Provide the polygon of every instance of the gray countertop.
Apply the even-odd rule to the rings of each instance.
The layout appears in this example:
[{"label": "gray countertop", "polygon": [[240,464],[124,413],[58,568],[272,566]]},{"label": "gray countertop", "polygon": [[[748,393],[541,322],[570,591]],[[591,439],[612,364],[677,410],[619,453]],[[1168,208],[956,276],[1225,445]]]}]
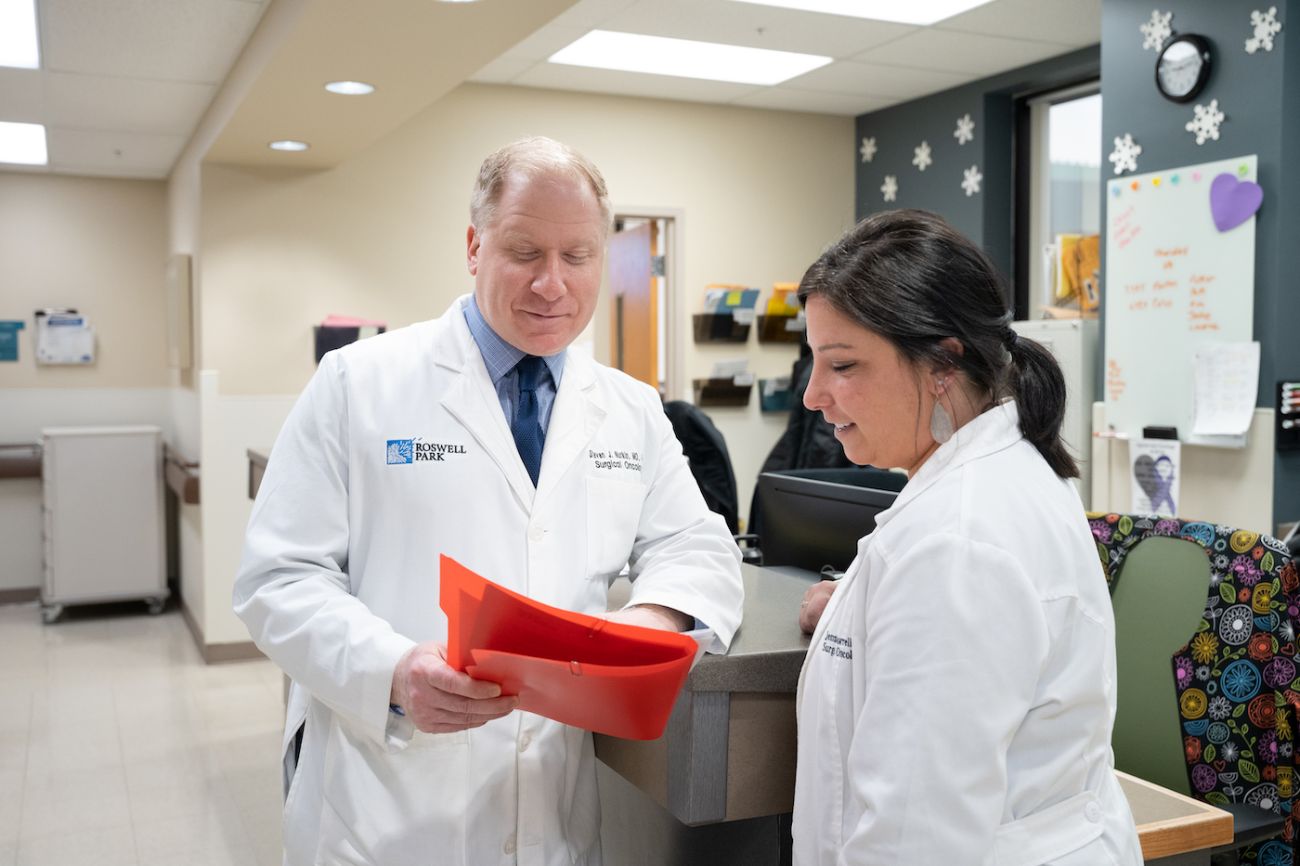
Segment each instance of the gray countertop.
[{"label": "gray countertop", "polygon": [[[725,655],[707,654],[694,666],[685,689],[695,692],[739,692],[794,693],[803,661],[809,644],[809,636],[802,633],[797,622],[800,602],[807,587],[818,579],[818,575],[793,569],[771,570],[745,564],[741,566],[745,589],[745,598],[742,624]],[[611,610],[622,606],[628,598],[631,585],[625,580],[619,580],[610,588],[609,603]]]}]

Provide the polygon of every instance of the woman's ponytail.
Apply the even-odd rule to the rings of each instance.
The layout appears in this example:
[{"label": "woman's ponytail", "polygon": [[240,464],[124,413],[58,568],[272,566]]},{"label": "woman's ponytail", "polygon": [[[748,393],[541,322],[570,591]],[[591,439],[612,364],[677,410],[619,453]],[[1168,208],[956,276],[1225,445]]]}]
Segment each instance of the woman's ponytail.
[{"label": "woman's ponytail", "polygon": [[[1019,337],[1009,325],[1012,317],[998,272],[985,253],[935,214],[917,210],[894,210],[870,215],[824,252],[803,277],[798,294],[802,303],[815,294],[872,332],[885,338],[918,370],[959,369],[977,394],[994,404],[1006,396],[1016,399],[1022,436],[1037,448],[1055,474],[1062,478],[1079,477],[1079,469],[1060,437],[1066,402],[1065,379],[1055,359],[1041,344]],[[953,354],[943,343],[950,338],[960,341],[963,351]]]},{"label": "woman's ponytail", "polygon": [[1022,435],[1037,449],[1059,478],[1077,478],[1080,474],[1076,461],[1066,448],[1061,436],[1067,396],[1065,380],[1058,363],[1049,351],[1038,342],[1020,337],[1008,328],[1009,335],[1004,341],[1011,358],[1006,384],[1016,403]]}]

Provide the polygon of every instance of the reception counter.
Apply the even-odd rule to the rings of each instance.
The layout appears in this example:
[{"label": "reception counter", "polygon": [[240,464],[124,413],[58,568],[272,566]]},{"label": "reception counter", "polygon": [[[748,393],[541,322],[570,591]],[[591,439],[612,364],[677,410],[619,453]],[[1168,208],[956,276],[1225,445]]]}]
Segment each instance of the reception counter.
[{"label": "reception counter", "polygon": [[[666,863],[789,864],[789,813],[793,807],[795,751],[794,691],[809,641],[795,623],[800,600],[813,577],[742,565],[746,594],[744,623],[727,656],[706,656],[697,664],[676,704],[665,735],[658,741],[637,742],[596,735],[603,818],[602,836],[606,866],[655,866]],[[1120,772],[1120,782],[1134,812],[1146,862],[1166,866],[1208,865],[1210,848],[1232,841],[1232,817],[1226,812]],[[617,602],[627,589],[616,584],[610,601]]]}]

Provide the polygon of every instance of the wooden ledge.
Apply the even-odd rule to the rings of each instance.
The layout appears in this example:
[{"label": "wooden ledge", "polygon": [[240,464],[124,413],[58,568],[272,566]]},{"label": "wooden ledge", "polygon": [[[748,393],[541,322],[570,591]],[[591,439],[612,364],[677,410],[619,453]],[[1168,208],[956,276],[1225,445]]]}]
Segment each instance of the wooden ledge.
[{"label": "wooden ledge", "polygon": [[0,444],[0,478],[42,478],[42,446],[37,443],[21,443],[19,444]]},{"label": "wooden ledge", "polygon": [[200,503],[200,475],[198,462],[187,461],[164,443],[163,450],[165,477],[168,486],[184,504],[195,505]]}]

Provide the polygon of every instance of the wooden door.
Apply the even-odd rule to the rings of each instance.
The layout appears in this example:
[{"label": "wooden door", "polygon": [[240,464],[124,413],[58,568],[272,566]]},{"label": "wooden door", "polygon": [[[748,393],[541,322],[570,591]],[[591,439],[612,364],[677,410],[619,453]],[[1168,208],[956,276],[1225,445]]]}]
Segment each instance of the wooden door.
[{"label": "wooden door", "polygon": [[649,221],[633,228],[614,233],[609,242],[609,282],[611,293],[610,359],[611,365],[658,389],[658,300],[651,260],[658,243],[656,221]]}]

